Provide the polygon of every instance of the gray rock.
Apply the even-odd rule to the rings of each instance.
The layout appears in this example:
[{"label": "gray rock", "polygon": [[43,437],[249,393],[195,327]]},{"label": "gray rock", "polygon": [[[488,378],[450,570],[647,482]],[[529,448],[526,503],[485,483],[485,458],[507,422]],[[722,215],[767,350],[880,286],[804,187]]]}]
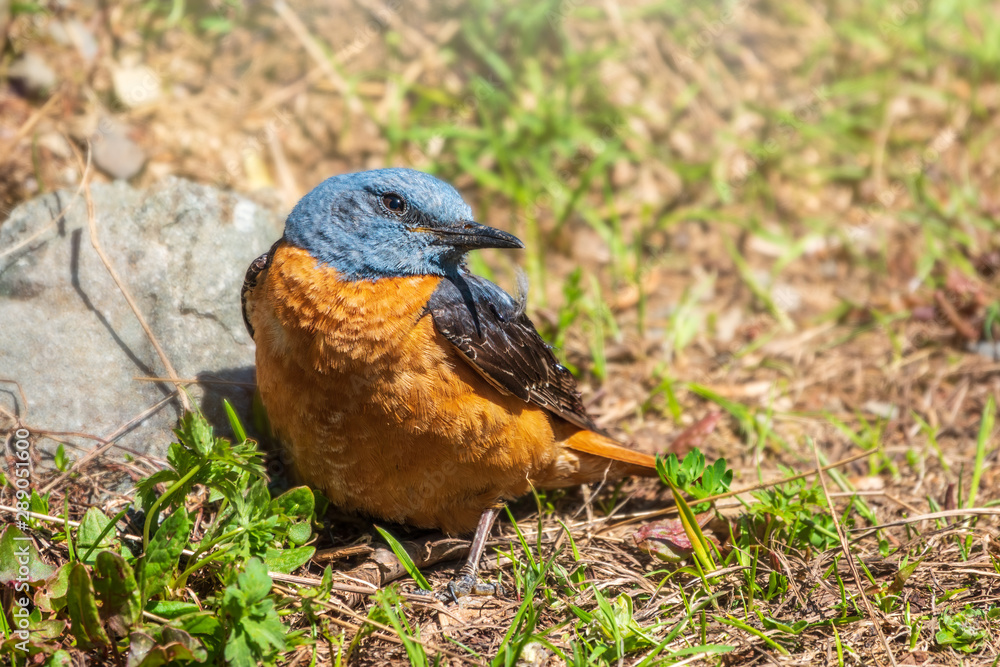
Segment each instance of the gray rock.
[{"label": "gray rock", "polygon": [[[91,244],[83,198],[72,201],[72,192],[60,191],[23,204],[0,227],[0,378],[18,381],[27,400],[24,406],[12,384],[0,384],[0,407],[15,412],[30,430],[81,432],[105,437],[168,395],[172,386],[133,379],[142,376],[165,376],[165,368]],[[279,217],[236,195],[177,179],[168,179],[149,191],[138,191],[123,183],[92,186],[101,245],[130,291],[181,378],[212,377],[231,382],[253,383],[253,344],[242,323],[239,295],[246,266],[281,234]],[[180,409],[176,398],[132,430],[120,443],[140,451],[162,456],[171,440]],[[229,384],[192,385],[190,391],[212,421],[227,430],[220,400],[228,397],[242,416],[249,417],[253,388]],[[70,208],[62,219],[52,224],[65,206]],[[51,452],[51,441],[41,448]]]},{"label": "gray rock", "polygon": [[40,97],[44,96],[55,87],[57,80],[56,74],[41,55],[28,51],[14,61],[9,68],[7,73],[9,78],[17,84],[22,91],[27,94]]},{"label": "gray rock", "polygon": [[128,128],[117,122],[109,119],[102,119],[99,124],[98,133],[94,136],[92,144],[94,162],[99,169],[116,179],[127,180],[139,173],[144,165],[147,158],[144,150],[128,136]]},{"label": "gray rock", "polygon": [[51,21],[48,25],[49,34],[58,44],[75,46],[79,55],[88,63],[92,62],[98,52],[99,46],[91,30],[76,18],[70,18],[64,21]]},{"label": "gray rock", "polygon": [[979,341],[977,342],[970,342],[966,345],[968,351],[993,361],[1000,361],[1000,341]]},{"label": "gray rock", "polygon": [[112,72],[113,85],[117,99],[129,108],[136,108],[158,101],[162,95],[160,78],[150,67],[139,64],[131,64],[114,68]]}]

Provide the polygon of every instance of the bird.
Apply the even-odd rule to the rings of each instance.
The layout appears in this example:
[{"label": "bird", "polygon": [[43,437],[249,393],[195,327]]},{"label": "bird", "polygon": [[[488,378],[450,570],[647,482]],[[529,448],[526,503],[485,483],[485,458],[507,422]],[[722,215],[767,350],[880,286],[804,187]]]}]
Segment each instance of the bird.
[{"label": "bird", "polygon": [[525,245],[511,233],[476,222],[472,210],[455,188],[430,174],[406,168],[385,168],[332,176],[319,184],[295,205],[285,221],[283,236],[249,266],[240,295],[244,322],[255,343],[256,384],[273,432],[288,455],[294,477],[323,492],[335,507],[374,519],[442,531],[450,535],[473,535],[468,557],[448,585],[449,597],[499,593],[497,586],[478,581],[479,563],[495,520],[505,503],[532,492],[616,479],[628,475],[656,476],[656,457],[627,448],[598,427],[583,404],[574,376],[560,363],[525,312],[525,293],[515,298],[494,283],[469,271],[467,253],[484,248],[519,249]]}]

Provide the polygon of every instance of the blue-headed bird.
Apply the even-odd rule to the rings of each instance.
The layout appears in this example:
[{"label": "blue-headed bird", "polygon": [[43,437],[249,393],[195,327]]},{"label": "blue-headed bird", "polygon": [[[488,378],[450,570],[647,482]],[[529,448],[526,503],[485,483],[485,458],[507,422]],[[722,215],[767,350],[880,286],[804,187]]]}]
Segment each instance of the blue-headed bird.
[{"label": "blue-headed bird", "polygon": [[288,453],[297,477],[322,491],[338,507],[377,519],[461,534],[474,533],[468,559],[449,586],[452,597],[496,590],[477,581],[478,565],[494,521],[503,504],[532,490],[573,486],[632,474],[655,475],[655,458],[626,448],[599,430],[586,411],[571,373],[559,363],[524,311],[524,303],[468,269],[465,260],[468,251],[485,248],[524,248],[514,235],[473,221],[472,210],[452,186],[425,173],[397,167],[329,177],[304,197],[288,215],[283,237],[250,265],[242,292],[243,319],[256,343],[257,384],[273,430]]}]

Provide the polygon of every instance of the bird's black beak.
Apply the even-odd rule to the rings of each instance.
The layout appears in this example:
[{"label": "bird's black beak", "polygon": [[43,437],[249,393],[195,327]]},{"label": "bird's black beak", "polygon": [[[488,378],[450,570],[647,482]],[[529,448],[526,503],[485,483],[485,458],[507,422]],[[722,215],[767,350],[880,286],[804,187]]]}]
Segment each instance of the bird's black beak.
[{"label": "bird's black beak", "polygon": [[472,221],[463,221],[454,226],[430,228],[422,228],[418,230],[433,234],[437,239],[437,243],[450,246],[464,251],[487,248],[524,248],[524,244],[516,237],[507,232]]}]

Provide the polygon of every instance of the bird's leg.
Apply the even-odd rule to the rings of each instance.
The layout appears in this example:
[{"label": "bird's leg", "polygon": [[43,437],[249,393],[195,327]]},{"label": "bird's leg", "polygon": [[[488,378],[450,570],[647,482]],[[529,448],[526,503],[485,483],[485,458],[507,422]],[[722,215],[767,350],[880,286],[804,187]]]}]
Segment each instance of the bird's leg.
[{"label": "bird's leg", "polygon": [[489,584],[478,581],[479,564],[492,528],[501,508],[489,508],[482,513],[469,549],[469,554],[464,564],[458,571],[455,577],[448,585],[448,598],[457,602],[458,598],[470,595],[503,595],[503,589],[499,585]]}]

